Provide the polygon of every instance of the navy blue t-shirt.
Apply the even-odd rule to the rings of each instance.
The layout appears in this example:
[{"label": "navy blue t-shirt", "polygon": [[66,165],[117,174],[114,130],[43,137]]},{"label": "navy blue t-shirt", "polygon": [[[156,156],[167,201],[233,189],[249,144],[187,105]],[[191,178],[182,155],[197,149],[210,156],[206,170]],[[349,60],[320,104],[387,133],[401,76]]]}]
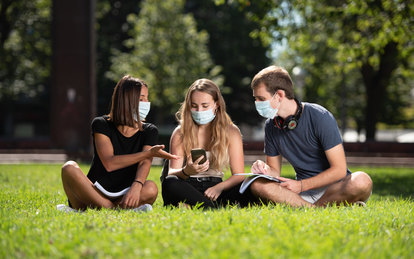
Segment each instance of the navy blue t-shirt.
[{"label": "navy blue t-shirt", "polygon": [[265,154],[268,156],[276,156],[281,155],[288,160],[290,164],[294,167],[296,174],[298,180],[312,177],[328,169],[330,165],[324,152],[342,143],[342,139],[340,135],[336,120],[332,114],[326,109],[318,104],[308,103],[303,103],[304,107],[303,112],[299,120],[297,127],[293,130],[288,130],[280,129],[275,125],[274,120],[268,119],[265,125]]},{"label": "navy blue t-shirt", "polygon": [[[143,123],[143,131],[139,131],[131,137],[126,137],[120,133],[114,124],[110,121],[108,116],[103,116],[97,117],[92,121],[92,134],[97,133],[103,134],[109,137],[113,146],[114,151],[114,155],[121,155],[137,153],[143,150],[144,145],[148,145],[152,146],[156,144],[158,136],[158,130],[155,125],[148,123]],[[132,165],[127,167],[110,172],[106,171],[98,155],[95,144],[95,140],[93,137],[94,155],[91,167],[87,176],[93,184],[97,181],[108,191],[113,192],[117,192],[122,190],[127,187],[130,187],[136,176],[138,163]]]}]

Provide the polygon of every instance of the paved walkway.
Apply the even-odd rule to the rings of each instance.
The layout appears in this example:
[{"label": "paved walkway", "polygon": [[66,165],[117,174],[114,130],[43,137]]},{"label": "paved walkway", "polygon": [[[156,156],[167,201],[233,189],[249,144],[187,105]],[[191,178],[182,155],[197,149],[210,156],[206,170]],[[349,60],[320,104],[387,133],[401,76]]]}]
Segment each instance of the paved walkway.
[{"label": "paved walkway", "polygon": [[0,153],[0,164],[11,164],[34,163],[54,163],[63,164],[66,160],[67,162],[67,155],[63,153]]},{"label": "paved walkway", "polygon": [[[47,153],[43,152],[41,153],[0,153],[0,164],[11,164],[34,163],[51,163],[62,164],[68,160],[68,156],[63,153],[58,151]],[[405,157],[373,156],[369,156],[358,154],[350,154],[347,158],[348,165],[356,165],[379,166],[408,167],[414,167],[414,157]],[[258,153],[252,153],[246,152],[245,157],[245,165],[251,165],[255,161],[259,159],[264,160],[265,156]],[[155,165],[162,165],[162,159],[154,158],[152,163]],[[287,163],[284,159],[283,161]]]},{"label": "paved walkway", "polygon": [[[381,166],[404,167],[414,167],[414,157],[401,157],[379,156],[369,156],[369,154],[351,154],[347,156],[347,164],[354,166],[354,165],[359,166],[365,165],[368,166]],[[250,164],[259,159],[265,161],[265,155],[260,155],[249,153],[245,154],[245,163]],[[288,163],[284,158],[281,162]]]},{"label": "paved walkway", "polygon": [[414,157],[369,157],[349,156],[351,157],[347,157],[347,161],[348,165],[362,165],[381,166],[385,166],[406,167],[414,167]]}]

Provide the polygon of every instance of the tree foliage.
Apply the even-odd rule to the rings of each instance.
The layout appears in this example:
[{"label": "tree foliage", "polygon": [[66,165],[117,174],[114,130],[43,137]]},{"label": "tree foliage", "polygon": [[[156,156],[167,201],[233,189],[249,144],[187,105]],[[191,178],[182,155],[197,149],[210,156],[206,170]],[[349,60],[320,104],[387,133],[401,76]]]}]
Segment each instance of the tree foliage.
[{"label": "tree foliage", "polygon": [[[332,111],[339,119],[343,128],[348,122],[359,129],[366,129],[368,139],[373,139],[379,121],[391,125],[408,125],[413,121],[406,109],[412,101],[413,83],[413,56],[414,8],[411,0],[342,0],[328,1],[294,0],[256,1],[193,0],[143,1],[97,0],[97,73],[99,113],[107,112],[108,102],[116,81],[124,74],[128,73],[142,78],[148,82],[151,88],[151,101],[163,109],[163,113],[171,115],[176,111],[188,86],[197,78],[208,77],[216,81],[222,88],[230,114],[237,123],[256,124],[257,115],[253,108],[249,84],[253,75],[270,63],[268,48],[274,42],[286,41],[288,46],[286,52],[279,56],[275,63],[284,64],[291,71],[299,66],[304,73],[293,73],[299,92],[303,92],[303,98],[308,101],[321,103]],[[22,1],[0,0],[0,98],[2,111],[0,122],[10,121],[18,104],[27,103],[32,111],[35,104],[40,108],[42,115],[47,114],[51,69],[52,44],[51,25],[51,0]]]},{"label": "tree foliage", "polygon": [[40,135],[48,135],[48,130],[47,124],[49,107],[49,94],[51,71],[52,45],[51,28],[51,0],[35,0],[31,1],[15,0],[0,0],[0,108],[2,111],[0,115],[0,135],[11,137],[18,123],[31,123],[36,127],[35,132]]},{"label": "tree foliage", "polygon": [[122,43],[126,40],[130,38],[129,31],[131,26],[127,21],[127,16],[130,14],[138,14],[140,10],[140,6],[141,0],[131,0],[127,1],[113,0],[103,0],[97,1],[96,10],[96,31],[97,35],[96,48],[96,71],[98,115],[109,113],[109,103],[116,83],[119,78],[113,80],[105,76],[110,69],[111,65],[111,57],[114,49],[124,52],[128,52],[130,50]]},{"label": "tree foliage", "polygon": [[265,2],[253,5],[240,4],[236,1],[228,1],[216,4],[210,0],[186,0],[186,11],[192,13],[196,19],[198,28],[202,30],[206,30],[210,35],[208,45],[214,63],[222,67],[225,78],[223,90],[223,94],[226,101],[227,109],[232,118],[238,125],[247,124],[257,126],[258,115],[254,108],[252,93],[250,83],[254,75],[260,70],[270,64],[271,60],[268,55],[269,46],[264,45],[261,39],[252,37],[251,32],[260,29],[260,24],[256,21],[249,19],[252,13],[261,17],[267,13],[269,4]]},{"label": "tree foliage", "polygon": [[6,101],[15,100],[22,98],[35,98],[45,91],[51,74],[51,7],[51,1],[47,0],[21,1],[1,0],[0,5],[0,100]]},{"label": "tree foliage", "polygon": [[183,14],[184,0],[162,1],[148,0],[143,2],[139,15],[132,14],[128,16],[128,21],[131,25],[130,38],[123,43],[131,51],[125,52],[114,50],[111,72],[106,75],[114,80],[118,80],[123,74],[129,74],[144,79],[148,84],[150,88],[151,101],[154,105],[162,107],[164,112],[175,113],[183,100],[185,92],[197,78],[208,77],[221,86],[220,67],[214,66],[207,48],[208,34],[204,31],[198,31],[192,14]]},{"label": "tree foliage", "polygon": [[268,40],[276,36],[287,40],[290,51],[288,56],[293,62],[292,66],[299,66],[306,71],[305,86],[305,96],[307,100],[320,102],[338,114],[345,107],[360,129],[365,128],[368,140],[374,140],[378,121],[382,121],[391,124],[406,123],[410,120],[405,116],[404,109],[409,104],[412,85],[413,52],[414,46],[412,37],[414,25],[413,15],[414,11],[412,2],[404,0],[373,0],[365,1],[361,0],[353,1],[348,0],[326,1],[296,0],[294,1],[274,1],[272,9],[263,17],[255,17],[261,21],[266,30],[260,31],[256,34]]}]

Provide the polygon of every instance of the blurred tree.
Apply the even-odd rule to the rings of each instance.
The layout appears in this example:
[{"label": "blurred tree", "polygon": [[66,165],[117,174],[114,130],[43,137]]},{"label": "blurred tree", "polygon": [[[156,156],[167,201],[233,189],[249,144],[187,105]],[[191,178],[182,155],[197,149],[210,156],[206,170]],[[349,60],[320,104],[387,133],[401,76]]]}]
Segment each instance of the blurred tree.
[{"label": "blurred tree", "polygon": [[138,0],[123,1],[117,0],[102,0],[97,2],[96,10],[97,38],[96,44],[97,50],[96,60],[97,88],[97,106],[98,116],[109,112],[110,99],[114,88],[121,75],[119,75],[119,78],[112,80],[104,75],[110,70],[111,64],[112,51],[115,49],[124,52],[130,51],[131,49],[124,46],[123,42],[130,37],[129,32],[131,26],[127,21],[127,16],[130,14],[138,14],[140,10],[139,6],[142,1]]},{"label": "blurred tree", "polygon": [[[388,124],[406,123],[410,120],[402,110],[409,105],[411,98],[409,93],[412,89],[413,54],[414,46],[412,37],[414,26],[414,6],[411,1],[403,0],[366,0],[349,1],[345,0],[327,1],[295,0],[297,1],[273,1],[273,10],[262,17],[253,16],[262,22],[265,30],[257,31],[257,35],[268,41],[276,36],[286,38],[291,52],[289,56],[294,60],[294,65],[303,68],[307,74],[305,86],[305,92],[307,100],[316,100],[330,108],[337,103],[349,108],[359,128],[365,128],[367,141],[374,140],[378,122],[382,121]],[[240,0],[243,4],[249,1]]]},{"label": "blurred tree", "polygon": [[196,24],[192,15],[183,13],[184,0],[178,0],[160,1],[148,0],[142,3],[142,8],[139,15],[131,14],[127,18],[131,28],[130,32],[131,38],[124,41],[124,46],[130,50],[126,53],[114,48],[112,62],[111,71],[107,73],[108,78],[119,81],[120,75],[129,74],[144,79],[149,85],[150,89],[151,101],[155,106],[162,107],[163,113],[157,118],[160,123],[167,117],[171,117],[178,109],[180,104],[183,100],[186,89],[198,78],[206,77],[215,81],[218,85],[222,85],[222,78],[219,74],[221,68],[214,66],[207,48],[208,34],[204,31],[197,32]]},{"label": "blurred tree", "polygon": [[210,35],[208,43],[209,50],[215,63],[223,68],[223,74],[225,77],[223,93],[231,118],[238,124],[242,124],[257,125],[257,122],[260,118],[255,110],[250,83],[253,77],[257,72],[271,63],[271,59],[268,54],[269,47],[262,43],[261,39],[251,37],[251,32],[255,30],[260,30],[260,26],[259,22],[249,19],[249,15],[253,13],[260,17],[264,16],[273,5],[267,1],[262,1],[243,4],[236,1],[228,1],[215,4],[212,0],[186,0],[186,11],[192,13],[197,22],[197,25],[200,30],[206,30]]},{"label": "blurred tree", "polygon": [[43,119],[48,118],[48,108],[51,66],[51,0],[35,0],[31,1],[15,0],[0,0],[0,99],[2,114],[0,118],[2,126],[0,133],[2,135],[11,136],[16,118],[13,114],[18,105],[29,104],[25,109],[35,110],[39,110],[42,115]]}]

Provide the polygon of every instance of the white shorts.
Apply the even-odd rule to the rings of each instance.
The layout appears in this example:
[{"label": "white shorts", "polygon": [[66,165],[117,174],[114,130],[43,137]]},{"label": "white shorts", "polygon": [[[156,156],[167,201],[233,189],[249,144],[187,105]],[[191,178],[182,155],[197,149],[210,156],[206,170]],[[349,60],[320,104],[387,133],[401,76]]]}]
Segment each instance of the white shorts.
[{"label": "white shorts", "polygon": [[308,202],[313,204],[317,202],[324,194],[326,191],[328,187],[329,186],[325,186],[323,187],[306,191],[300,193],[301,198]]}]

